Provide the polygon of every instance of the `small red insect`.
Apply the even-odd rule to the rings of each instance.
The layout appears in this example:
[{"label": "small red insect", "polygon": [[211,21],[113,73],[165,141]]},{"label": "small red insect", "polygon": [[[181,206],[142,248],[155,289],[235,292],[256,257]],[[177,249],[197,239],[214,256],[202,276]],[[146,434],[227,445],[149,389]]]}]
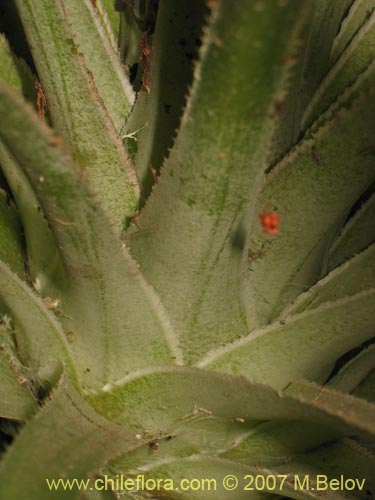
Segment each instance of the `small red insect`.
[{"label": "small red insect", "polygon": [[259,215],[259,221],[261,224],[263,228],[263,232],[267,234],[275,236],[278,234],[279,230],[280,216],[278,213],[274,212],[265,212]]}]

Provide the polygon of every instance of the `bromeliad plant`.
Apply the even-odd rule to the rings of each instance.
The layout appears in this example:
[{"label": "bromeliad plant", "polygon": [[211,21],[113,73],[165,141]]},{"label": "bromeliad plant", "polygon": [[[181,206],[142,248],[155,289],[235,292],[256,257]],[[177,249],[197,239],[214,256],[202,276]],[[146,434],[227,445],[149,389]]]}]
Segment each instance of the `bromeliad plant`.
[{"label": "bromeliad plant", "polygon": [[[375,409],[375,350],[372,344],[375,320],[375,90],[375,4],[373,0],[182,0],[140,1],[58,0],[15,0],[4,7],[0,51],[0,160],[2,173],[0,199],[1,390],[0,415],[2,458],[0,465],[0,497],[11,499],[78,498],[264,499],[273,498],[320,499],[372,498],[375,494],[374,461]],[[50,490],[45,479],[137,477],[157,479],[216,478],[217,491],[171,491],[166,487],[153,491],[98,491],[82,488]],[[314,491],[316,474],[366,480],[353,491]],[[288,474],[288,480],[266,481],[264,491],[244,490],[245,475],[270,476]],[[239,478],[240,485],[234,492],[223,489],[221,480],[230,473]],[[294,476],[311,478],[309,492],[299,488]]]}]

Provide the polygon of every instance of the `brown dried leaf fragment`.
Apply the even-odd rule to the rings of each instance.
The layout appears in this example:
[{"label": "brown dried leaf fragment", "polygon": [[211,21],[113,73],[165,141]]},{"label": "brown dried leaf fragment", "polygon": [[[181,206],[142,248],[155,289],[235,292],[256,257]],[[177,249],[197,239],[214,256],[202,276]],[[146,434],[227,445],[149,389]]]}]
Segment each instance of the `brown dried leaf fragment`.
[{"label": "brown dried leaf fragment", "polygon": [[143,69],[141,82],[144,90],[150,95],[151,87],[150,67],[151,49],[151,45],[149,42],[149,33],[150,32],[146,31],[141,34],[140,44],[140,48],[142,61],[142,69]]},{"label": "brown dried leaf fragment", "polygon": [[37,103],[36,101],[37,106],[38,116],[43,119],[44,119],[46,113],[47,107],[47,101],[41,84],[39,80],[35,80],[35,86],[37,93]]}]

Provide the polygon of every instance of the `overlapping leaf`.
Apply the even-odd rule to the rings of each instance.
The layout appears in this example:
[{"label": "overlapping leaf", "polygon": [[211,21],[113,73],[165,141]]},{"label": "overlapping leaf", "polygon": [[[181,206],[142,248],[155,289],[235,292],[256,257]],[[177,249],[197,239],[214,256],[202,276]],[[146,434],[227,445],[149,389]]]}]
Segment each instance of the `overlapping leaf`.
[{"label": "overlapping leaf", "polygon": [[[218,2],[213,9],[200,52],[200,61],[195,72],[195,79],[174,147],[163,170],[159,183],[138,220],[139,229],[134,229],[130,240],[133,253],[146,277],[159,293],[177,331],[188,362],[218,344],[238,338],[246,333],[246,319],[242,305],[239,278],[241,271],[243,239],[241,219],[255,192],[259,173],[264,169],[268,142],[275,122],[280,118],[274,115],[274,103],[286,90],[291,61],[283,62],[283,56],[295,50],[299,33],[309,9],[309,2],[291,2],[284,4],[272,0],[268,2]],[[232,77],[228,85],[228,73]]]},{"label": "overlapping leaf", "polygon": [[[56,137],[45,126],[7,87],[1,85],[0,111],[8,116],[7,123],[1,122],[0,136],[24,170],[48,219],[66,270],[66,280],[58,297],[62,313],[60,317],[66,332],[72,341],[71,345],[80,374],[85,380],[87,386],[102,386],[105,382],[114,381],[130,371],[146,366],[173,362],[172,356],[178,357],[178,348],[167,317],[158,298],[153,290],[145,281],[96,200],[80,172],[56,143]],[[20,143],[19,136],[27,128],[31,142]]]},{"label": "overlapping leaf", "polygon": [[[108,53],[98,32],[90,28],[91,12],[86,12],[82,16],[82,10],[89,8],[90,0],[62,2],[58,1],[21,0],[16,2],[30,45],[35,55],[35,63],[46,95],[53,124],[66,143],[74,158],[86,172],[92,186],[118,226],[122,228],[127,217],[134,212],[137,202],[137,180],[124,151],[115,129],[114,121],[118,122],[118,118],[112,120],[103,102],[108,93],[112,103],[111,107],[117,111],[115,89],[124,89],[119,67],[115,70],[112,63],[118,63],[114,56],[108,62]],[[102,73],[102,60],[99,66],[96,58],[105,52],[105,59],[111,67],[111,71]],[[123,91],[117,96],[121,105],[130,106],[128,98]],[[87,57],[81,53],[80,44],[93,46]],[[79,41],[75,32],[78,22],[81,29]]]},{"label": "overlapping leaf", "polygon": [[311,100],[304,114],[302,121],[304,126],[309,125],[323,112],[327,109],[330,104],[344,91],[346,87],[352,84],[374,59],[375,21],[375,10],[371,15],[351,41],[339,58],[332,67],[320,84]]},{"label": "overlapping leaf", "polygon": [[154,181],[150,166],[158,172],[172,142],[182,114],[187,92],[193,78],[193,65],[200,42],[204,14],[208,14],[203,0],[184,0],[177,3],[172,0],[160,2],[155,30],[151,38],[148,33],[143,33],[143,40],[144,50],[150,50],[149,56],[144,55],[140,63],[144,81],[149,88],[141,89],[124,131],[129,147],[136,150],[135,167],[143,185],[142,200],[146,198]]},{"label": "overlapping leaf", "polygon": [[57,499],[73,498],[78,495],[78,488],[71,490],[61,487],[55,491],[49,488],[47,482],[61,478],[70,479],[76,478],[83,479],[103,465],[113,456],[138,446],[134,436],[125,429],[112,424],[92,410],[66,382],[62,379],[48,401],[34,419],[30,421],[18,437],[0,465],[0,494],[2,498],[21,498],[22,496],[31,500]]},{"label": "overlapping leaf", "polygon": [[366,201],[348,222],[345,226],[330,250],[328,263],[329,269],[333,269],[347,260],[357,253],[365,249],[375,241],[375,231],[373,222],[375,215],[375,193]]},{"label": "overlapping leaf", "polygon": [[20,421],[27,420],[37,409],[37,403],[34,394],[31,392],[28,379],[22,376],[21,372],[17,373],[15,366],[18,361],[6,351],[2,337],[4,334],[3,328],[0,328],[0,413],[0,417]]},{"label": "overlapping leaf", "polygon": [[[305,290],[325,274],[326,264],[323,259],[328,247],[347,217],[352,206],[373,181],[375,177],[374,161],[371,152],[374,142],[374,123],[375,97],[373,91],[352,102],[350,110],[340,109],[334,117],[298,146],[265,178],[265,183],[258,200],[257,211],[254,215],[249,244],[246,281],[249,325],[263,324],[277,317],[281,310],[300,293]],[[257,217],[267,209],[278,213],[280,217],[279,233],[275,238],[264,233]]]},{"label": "overlapping leaf", "polygon": [[374,8],[373,0],[352,0],[349,11],[340,28],[340,30],[336,37],[332,48],[330,62],[334,63],[342,53],[357,32],[366,22],[371,15]]},{"label": "overlapping leaf", "polygon": [[198,366],[226,372],[243,374],[255,381],[266,383],[274,387],[283,388],[291,381],[300,378],[324,382],[333,368],[337,359],[348,351],[372,337],[375,311],[374,299],[375,291],[371,289],[357,294],[352,297],[342,299],[293,316],[264,328],[254,330],[246,337],[224,347],[213,351],[198,362]]},{"label": "overlapping leaf", "polygon": [[[361,428],[359,421],[354,424],[343,416],[339,406],[334,411],[307,401],[307,406],[297,398],[290,398],[265,386],[253,384],[243,378],[185,368],[169,368],[140,373],[123,380],[119,385],[91,398],[90,402],[102,413],[106,414],[120,424],[127,425],[137,434],[141,446],[132,453],[123,456],[110,464],[109,470],[113,473],[123,474],[135,468],[148,468],[171,457],[182,457],[197,454],[221,454],[225,457],[233,458],[242,463],[282,463],[289,454],[300,453],[325,442],[346,434],[357,433],[367,435],[367,429]],[[259,421],[272,419],[274,423],[259,425]],[[149,446],[152,441],[157,448],[157,453],[153,453]]]},{"label": "overlapping leaf", "polygon": [[362,252],[346,262],[341,266],[330,273],[320,281],[307,292],[300,295],[293,304],[282,313],[283,317],[293,314],[299,313],[307,309],[315,308],[325,302],[333,302],[360,292],[373,287],[375,280],[375,245],[371,245],[368,249]]},{"label": "overlapping leaf", "polygon": [[1,236],[0,241],[0,260],[7,262],[10,267],[22,277],[24,274],[25,266],[23,242],[21,236],[21,228],[19,216],[13,203],[10,203],[4,191],[0,190],[0,232]]}]

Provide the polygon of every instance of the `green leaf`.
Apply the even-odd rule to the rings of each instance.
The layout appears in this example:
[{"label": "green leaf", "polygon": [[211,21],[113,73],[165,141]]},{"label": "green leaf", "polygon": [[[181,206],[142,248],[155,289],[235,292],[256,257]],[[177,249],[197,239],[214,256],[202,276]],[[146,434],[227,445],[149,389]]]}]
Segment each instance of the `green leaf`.
[{"label": "green leaf", "polygon": [[[337,112],[344,108],[351,108],[353,104],[357,100],[366,92],[371,92],[375,75],[375,58],[369,64],[362,73],[360,73],[352,84],[345,88],[341,95],[335,96],[335,100],[328,108],[326,112],[317,117],[306,132],[305,137],[310,137],[325,124],[334,118]],[[367,152],[361,150],[361,154]]]},{"label": "green leaf", "polygon": [[328,382],[328,385],[334,389],[344,392],[352,392],[366,379],[375,367],[375,344],[366,349],[362,350],[357,356],[353,358],[346,364],[342,368],[337,375]]},{"label": "green leaf", "polygon": [[326,412],[331,415],[337,415],[345,422],[355,427],[360,431],[366,433],[369,437],[373,439],[375,435],[375,404],[372,404],[360,398],[345,394],[327,387],[322,387],[316,384],[303,381],[298,381],[290,384],[284,392],[288,395],[292,395],[299,398],[302,401],[309,404],[314,408],[318,408]]},{"label": "green leaf", "polygon": [[172,0],[160,2],[155,29],[150,46],[151,56],[142,62],[142,71],[150,86],[149,93],[144,89],[140,91],[133,109],[125,128],[124,133],[130,147],[136,148],[135,168],[143,185],[142,199],[146,199],[154,182],[150,165],[158,172],[172,142],[180,121],[188,89],[192,81],[194,61],[197,57],[197,51],[200,44],[203,20],[208,11],[203,0],[184,0],[177,3]]},{"label": "green leaf", "polygon": [[[233,461],[212,457],[196,455],[192,457],[181,459],[172,459],[168,461],[157,463],[152,467],[141,470],[145,477],[154,479],[163,478],[161,485],[161,498],[165,499],[182,500],[216,499],[225,500],[268,500],[276,497],[273,495],[278,494],[277,498],[284,497],[300,500],[347,500],[344,496],[338,493],[314,491],[303,491],[295,486],[292,479],[284,473],[280,478],[277,471],[256,466],[246,466]],[[274,476],[268,481],[270,486],[267,492],[267,482],[260,481],[261,477]],[[223,485],[234,485],[237,478],[238,485],[232,489]],[[134,471],[131,477],[135,478],[138,471]],[[229,481],[225,482],[229,475]],[[259,478],[255,483],[255,477]],[[164,479],[169,478],[169,482]],[[258,489],[255,484],[259,484]]]},{"label": "green leaf", "polygon": [[[200,51],[200,61],[195,70],[195,79],[175,144],[164,167],[159,181],[139,219],[140,231],[134,230],[130,240],[133,253],[146,277],[158,292],[179,334],[187,362],[193,362],[202,354],[217,345],[245,335],[247,330],[239,283],[241,268],[243,237],[240,223],[253,192],[257,189],[258,175],[265,167],[268,143],[275,123],[279,118],[274,115],[274,101],[284,93],[291,62],[282,62],[282,56],[295,48],[300,27],[307,12],[307,2],[280,3],[275,0],[263,3],[223,1],[215,3]],[[228,73],[232,77],[228,85]]]},{"label": "green leaf", "polygon": [[375,10],[370,17],[353,38],[339,58],[331,68],[329,72],[324,79],[323,79],[305,111],[302,121],[304,127],[311,124],[321,113],[325,111],[334,100],[350,85],[355,82],[356,78],[364,71],[374,58]]},{"label": "green leaf", "polygon": [[120,62],[116,48],[108,37],[108,33],[102,23],[103,18],[99,12],[101,2],[93,2],[89,0],[64,0],[64,14],[71,30],[74,43],[78,51],[84,55],[84,62],[91,73],[95,86],[100,97],[103,101],[104,106],[110,117],[118,134],[126,122],[126,120],[134,101],[134,96],[131,86]]},{"label": "green leaf", "polygon": [[112,0],[95,0],[94,6],[97,11],[101,21],[104,29],[107,34],[108,38],[113,46],[113,48],[117,51],[119,35],[120,21],[120,17],[119,13],[115,8],[115,2]]},{"label": "green leaf", "polygon": [[[56,142],[56,138],[46,126],[5,87],[0,86],[0,112],[7,114],[7,123],[0,123],[0,137],[15,157],[27,176],[46,215],[63,260],[66,273],[66,282],[60,292],[60,318],[72,341],[71,345],[79,372],[84,378],[86,386],[100,388],[108,382],[113,382],[128,373],[143,367],[181,361],[176,338],[159,298],[141,275],[136,263],[129,255],[126,246],[120,239],[86,183],[84,177]],[[29,140],[21,143],[18,135],[24,130],[28,130]]]},{"label": "green leaf", "polygon": [[[327,249],[348,215],[352,206],[373,181],[375,177],[373,156],[370,152],[374,144],[374,126],[375,96],[372,91],[352,103],[350,110],[341,109],[309,138],[302,141],[265,179],[252,222],[248,248],[248,269],[245,282],[249,327],[270,322],[300,293],[308,288],[324,274],[326,269],[325,256]],[[275,236],[266,235],[258,219],[259,215],[270,210],[280,215],[279,235]]]},{"label": "green leaf", "polygon": [[136,65],[138,64],[140,56],[140,38],[142,34],[140,26],[139,26],[133,13],[133,4],[129,4],[128,2],[124,2],[121,6],[121,13],[119,31],[119,50],[121,59],[128,68],[128,73],[132,66],[136,69]]},{"label": "green leaf", "polygon": [[6,351],[6,348],[1,338],[0,349],[0,417],[14,420],[23,421],[28,419],[37,409],[37,403],[35,398],[29,387],[27,378],[17,373],[15,367],[17,360]]},{"label": "green leaf", "polygon": [[[11,189],[14,198],[16,202],[24,233],[27,258],[28,277],[33,284],[34,288],[44,295],[50,295],[57,298],[59,288],[64,279],[64,272],[59,252],[39,203],[31,186],[20,166],[0,140],[0,160],[3,172]],[[18,274],[23,275],[24,263],[22,259],[23,252],[13,250],[1,259],[6,262],[15,270],[11,263],[16,259],[20,260]],[[21,227],[17,227],[17,238],[21,241]],[[22,273],[19,272],[22,264]]]},{"label": "green leaf", "polygon": [[[90,2],[72,1],[62,3],[57,0],[16,0],[17,7],[34,54],[35,63],[45,91],[53,124],[66,143],[74,158],[85,172],[92,186],[118,227],[122,228],[127,217],[134,212],[137,202],[137,180],[116,133],[114,125],[103,102],[105,95],[100,94],[101,88],[95,75],[96,71],[91,62],[80,51],[73,27],[75,23],[69,6],[83,7]],[[93,44],[99,54],[99,47],[102,42],[97,31],[92,27],[82,33],[88,38],[85,43]],[[116,80],[120,74],[112,69],[102,78]],[[123,92],[118,96],[119,102],[125,101]],[[80,26],[83,18],[79,18]]]},{"label": "green leaf", "polygon": [[13,203],[8,200],[5,192],[0,189],[0,259],[8,263],[12,270],[20,276],[24,275],[25,268],[24,257],[24,250],[21,232],[22,229],[18,213]]},{"label": "green leaf", "polygon": [[375,368],[373,367],[372,371],[368,375],[368,376],[361,381],[361,382],[356,388],[354,392],[357,397],[375,403]]},{"label": "green leaf", "polygon": [[373,286],[375,281],[375,245],[372,245],[366,250],[357,255],[336,269],[326,276],[306,292],[300,295],[293,304],[282,313],[282,317],[286,317],[293,314],[297,314],[309,309],[313,309],[326,302],[333,302],[346,297],[354,295]]},{"label": "green leaf", "polygon": [[248,432],[231,448],[221,454],[222,457],[242,463],[250,465],[255,464],[265,466],[273,466],[290,462],[291,459],[301,454],[340,437],[340,430],[335,432],[331,429],[327,427],[309,422],[292,420],[283,422],[277,421],[263,422],[253,428]]},{"label": "green leaf", "polygon": [[31,70],[23,60],[18,58],[12,51],[6,38],[3,34],[0,34],[0,77],[7,81],[12,88],[22,93],[24,97],[35,105],[36,105],[36,99],[35,78],[32,74]]},{"label": "green leaf", "polygon": [[[11,190],[12,196],[16,202],[21,220],[26,241],[27,262],[29,278],[41,292],[48,294],[55,294],[56,288],[52,282],[61,272],[61,264],[58,260],[57,248],[35,195],[20,167],[0,140],[0,163],[2,171]],[[12,52],[7,41],[4,36],[0,34],[0,76],[15,90],[21,93],[36,108],[37,101],[35,84],[36,80],[30,69],[22,59],[18,59]],[[12,266],[15,259],[20,259],[20,252],[14,250],[6,257],[1,258]],[[21,270],[21,264],[16,272]],[[22,275],[24,266],[22,261]]]},{"label": "green leaf", "polygon": [[287,54],[287,57],[295,60],[288,77],[289,83],[287,93],[274,109],[283,117],[279,122],[269,146],[269,161],[271,165],[288,151],[298,141],[300,134],[304,132],[301,122],[303,113],[321,81],[330,68],[330,54],[335,36],[348,7],[352,0],[342,0],[338,2],[328,2],[324,0],[316,0],[310,4],[310,13],[306,18],[298,37],[299,42],[294,53]]},{"label": "green leaf", "polygon": [[31,422],[26,425],[9,450],[0,465],[0,497],[5,498],[25,498],[33,500],[76,498],[79,488],[64,491],[62,486],[56,492],[49,488],[47,481],[58,480],[59,478],[84,480],[89,474],[102,466],[111,458],[137,445],[133,435],[106,420],[94,412],[71,387],[62,380],[47,402]]},{"label": "green leaf", "polygon": [[39,374],[40,378],[52,383],[61,370],[60,364],[64,363],[69,374],[74,381],[75,375],[69,353],[68,342],[59,322],[41,299],[34,294],[30,287],[13,273],[6,264],[0,261],[0,294],[2,301],[13,316],[19,328],[16,331],[16,340],[19,357],[24,365],[31,368],[35,374]]},{"label": "green leaf", "polygon": [[351,297],[322,305],[312,310],[288,317],[267,327],[255,330],[245,337],[225,347],[214,350],[198,362],[197,366],[215,370],[246,375],[252,380],[268,384],[280,389],[286,386],[290,381],[301,378],[322,382],[328,377],[338,358],[354,347],[372,337],[375,311],[374,301],[375,290],[371,289]]},{"label": "green leaf", "polygon": [[336,240],[330,249],[328,266],[330,270],[335,268],[357,253],[365,249],[375,241],[375,230],[373,222],[375,215],[375,194],[373,194],[357,211],[349,220]]},{"label": "green leaf", "polygon": [[[311,477],[311,486],[314,487],[313,481],[318,474],[328,477],[329,480],[334,479],[341,479],[342,475],[346,479],[351,479],[358,482],[357,486],[354,490],[354,498],[362,499],[366,500],[372,496],[375,491],[375,484],[373,471],[375,467],[375,457],[366,449],[351,439],[343,439],[341,441],[323,446],[307,454],[299,455],[289,463],[276,468],[277,472],[307,474]],[[343,494],[348,494],[344,489]],[[337,487],[337,482],[333,487]],[[341,490],[340,485],[337,489]]]},{"label": "green leaf", "polygon": [[[310,437],[303,440],[298,449],[306,450],[306,446],[321,444],[322,440],[356,432],[356,428],[347,426],[340,414],[330,415],[324,409],[314,409],[310,403],[301,405],[298,398],[284,397],[284,393],[274,391],[269,387],[252,383],[242,377],[236,377],[184,367],[175,367],[148,371],[130,376],[119,382],[117,387],[108,388],[105,392],[89,397],[89,402],[101,413],[121,425],[126,425],[137,434],[141,447],[133,454],[125,455],[111,464],[110,469],[119,473],[139,467],[147,467],[160,460],[165,460],[172,456],[188,456],[198,453],[223,453],[257,432],[259,421],[266,420],[287,421],[304,420],[306,430],[312,428]],[[153,454],[149,446],[151,442],[158,444],[157,454]],[[289,433],[293,433],[293,424],[283,431]]]},{"label": "green leaf", "polygon": [[333,44],[331,55],[331,61],[335,62],[349,44],[357,32],[365,25],[375,8],[373,0],[354,0],[347,15],[342,24]]}]

